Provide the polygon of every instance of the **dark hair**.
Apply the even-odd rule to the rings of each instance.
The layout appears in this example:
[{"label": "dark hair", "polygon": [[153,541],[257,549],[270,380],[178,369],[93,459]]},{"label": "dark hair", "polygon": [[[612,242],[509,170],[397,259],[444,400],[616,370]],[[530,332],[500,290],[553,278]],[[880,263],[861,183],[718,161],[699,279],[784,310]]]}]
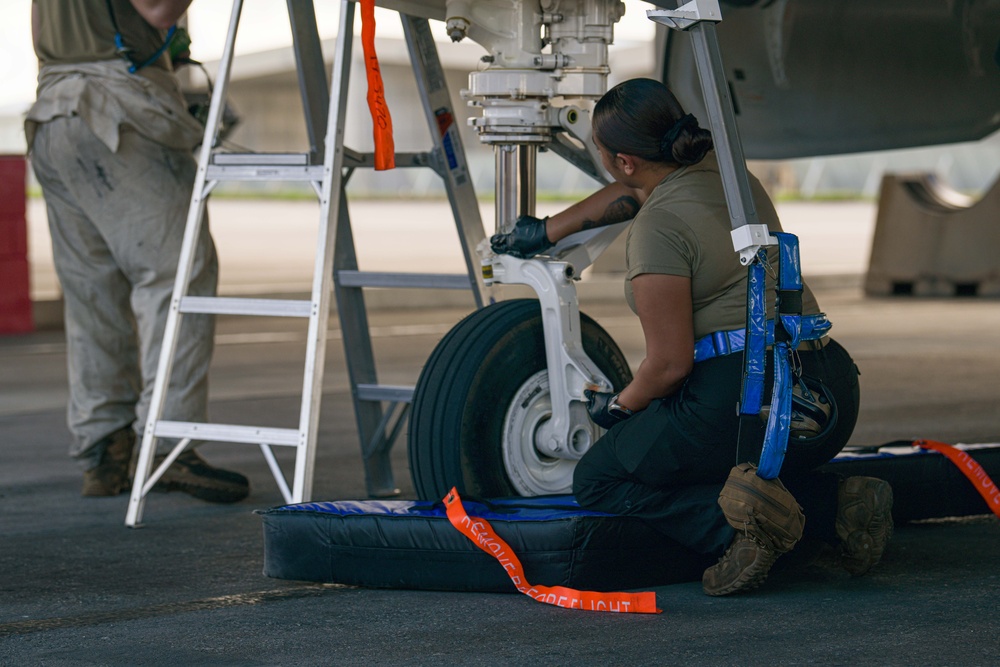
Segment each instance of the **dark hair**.
[{"label": "dark hair", "polygon": [[593,115],[593,135],[609,152],[636,156],[649,161],[688,165],[699,163],[713,146],[711,132],[700,127],[694,117],[685,113],[677,99],[667,87],[654,79],[639,78],[622,82],[610,89],[596,104]]}]

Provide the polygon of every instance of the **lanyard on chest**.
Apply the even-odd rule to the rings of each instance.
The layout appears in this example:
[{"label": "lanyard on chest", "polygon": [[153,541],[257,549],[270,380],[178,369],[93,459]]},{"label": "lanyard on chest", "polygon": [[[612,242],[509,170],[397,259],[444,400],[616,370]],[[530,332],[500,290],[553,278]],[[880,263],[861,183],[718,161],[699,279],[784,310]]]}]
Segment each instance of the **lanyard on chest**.
[{"label": "lanyard on chest", "polygon": [[176,25],[170,27],[164,39],[163,43],[149,58],[142,62],[136,61],[133,57],[133,49],[126,45],[112,5],[112,0],[106,0],[106,4],[115,33],[115,45],[117,54],[129,63],[129,72],[134,74],[139,70],[157,61],[168,48],[177,31]]}]

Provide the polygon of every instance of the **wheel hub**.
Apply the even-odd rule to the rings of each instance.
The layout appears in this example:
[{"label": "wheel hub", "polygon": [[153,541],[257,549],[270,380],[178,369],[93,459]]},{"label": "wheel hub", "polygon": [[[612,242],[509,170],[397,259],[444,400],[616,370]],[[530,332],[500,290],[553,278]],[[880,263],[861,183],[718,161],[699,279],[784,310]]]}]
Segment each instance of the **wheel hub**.
[{"label": "wheel hub", "polygon": [[513,396],[505,417],[502,442],[504,464],[510,480],[521,495],[533,495],[570,493],[572,489],[572,476],[576,463],[597,439],[602,431],[588,419],[583,403],[574,402],[571,408],[573,426],[566,443],[560,443],[550,427],[552,410],[547,369],[530,376]]}]

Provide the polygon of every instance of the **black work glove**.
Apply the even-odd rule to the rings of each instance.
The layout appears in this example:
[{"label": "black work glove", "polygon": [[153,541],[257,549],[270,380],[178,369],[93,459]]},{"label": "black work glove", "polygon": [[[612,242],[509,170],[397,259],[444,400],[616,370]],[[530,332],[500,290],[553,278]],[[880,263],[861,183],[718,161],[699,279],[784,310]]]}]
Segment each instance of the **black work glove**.
[{"label": "black work glove", "polygon": [[583,393],[587,400],[587,407],[589,415],[592,421],[599,426],[605,429],[610,429],[615,425],[632,415],[618,410],[611,412],[608,411],[608,406],[616,400],[619,395],[608,392],[599,392],[588,389]]},{"label": "black work glove", "polygon": [[494,252],[500,254],[507,254],[522,259],[528,259],[550,248],[554,245],[548,238],[546,234],[546,223],[548,218],[540,219],[532,216],[524,215],[519,217],[512,231],[506,234],[497,234],[491,237],[491,246]]}]

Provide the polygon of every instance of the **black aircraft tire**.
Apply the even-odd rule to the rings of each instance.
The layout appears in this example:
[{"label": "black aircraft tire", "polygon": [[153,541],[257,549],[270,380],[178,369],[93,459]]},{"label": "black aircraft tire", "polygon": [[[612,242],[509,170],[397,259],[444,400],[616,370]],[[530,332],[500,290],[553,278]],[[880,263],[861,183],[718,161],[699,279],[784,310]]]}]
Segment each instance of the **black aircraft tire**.
[{"label": "black aircraft tire", "polygon": [[[536,299],[502,301],[479,310],[462,320],[443,338],[429,358],[416,385],[409,424],[408,451],[411,474],[417,494],[424,499],[441,499],[454,485],[462,493],[481,498],[569,492],[574,461],[541,456],[529,438],[518,438],[517,433],[537,433],[538,424],[546,422],[547,380],[541,312]],[[627,360],[608,333],[592,319],[581,313],[581,337],[586,354],[619,390],[632,379]],[[582,402],[573,405],[574,424],[581,424],[582,448],[589,446],[602,432],[588,420]]]}]

